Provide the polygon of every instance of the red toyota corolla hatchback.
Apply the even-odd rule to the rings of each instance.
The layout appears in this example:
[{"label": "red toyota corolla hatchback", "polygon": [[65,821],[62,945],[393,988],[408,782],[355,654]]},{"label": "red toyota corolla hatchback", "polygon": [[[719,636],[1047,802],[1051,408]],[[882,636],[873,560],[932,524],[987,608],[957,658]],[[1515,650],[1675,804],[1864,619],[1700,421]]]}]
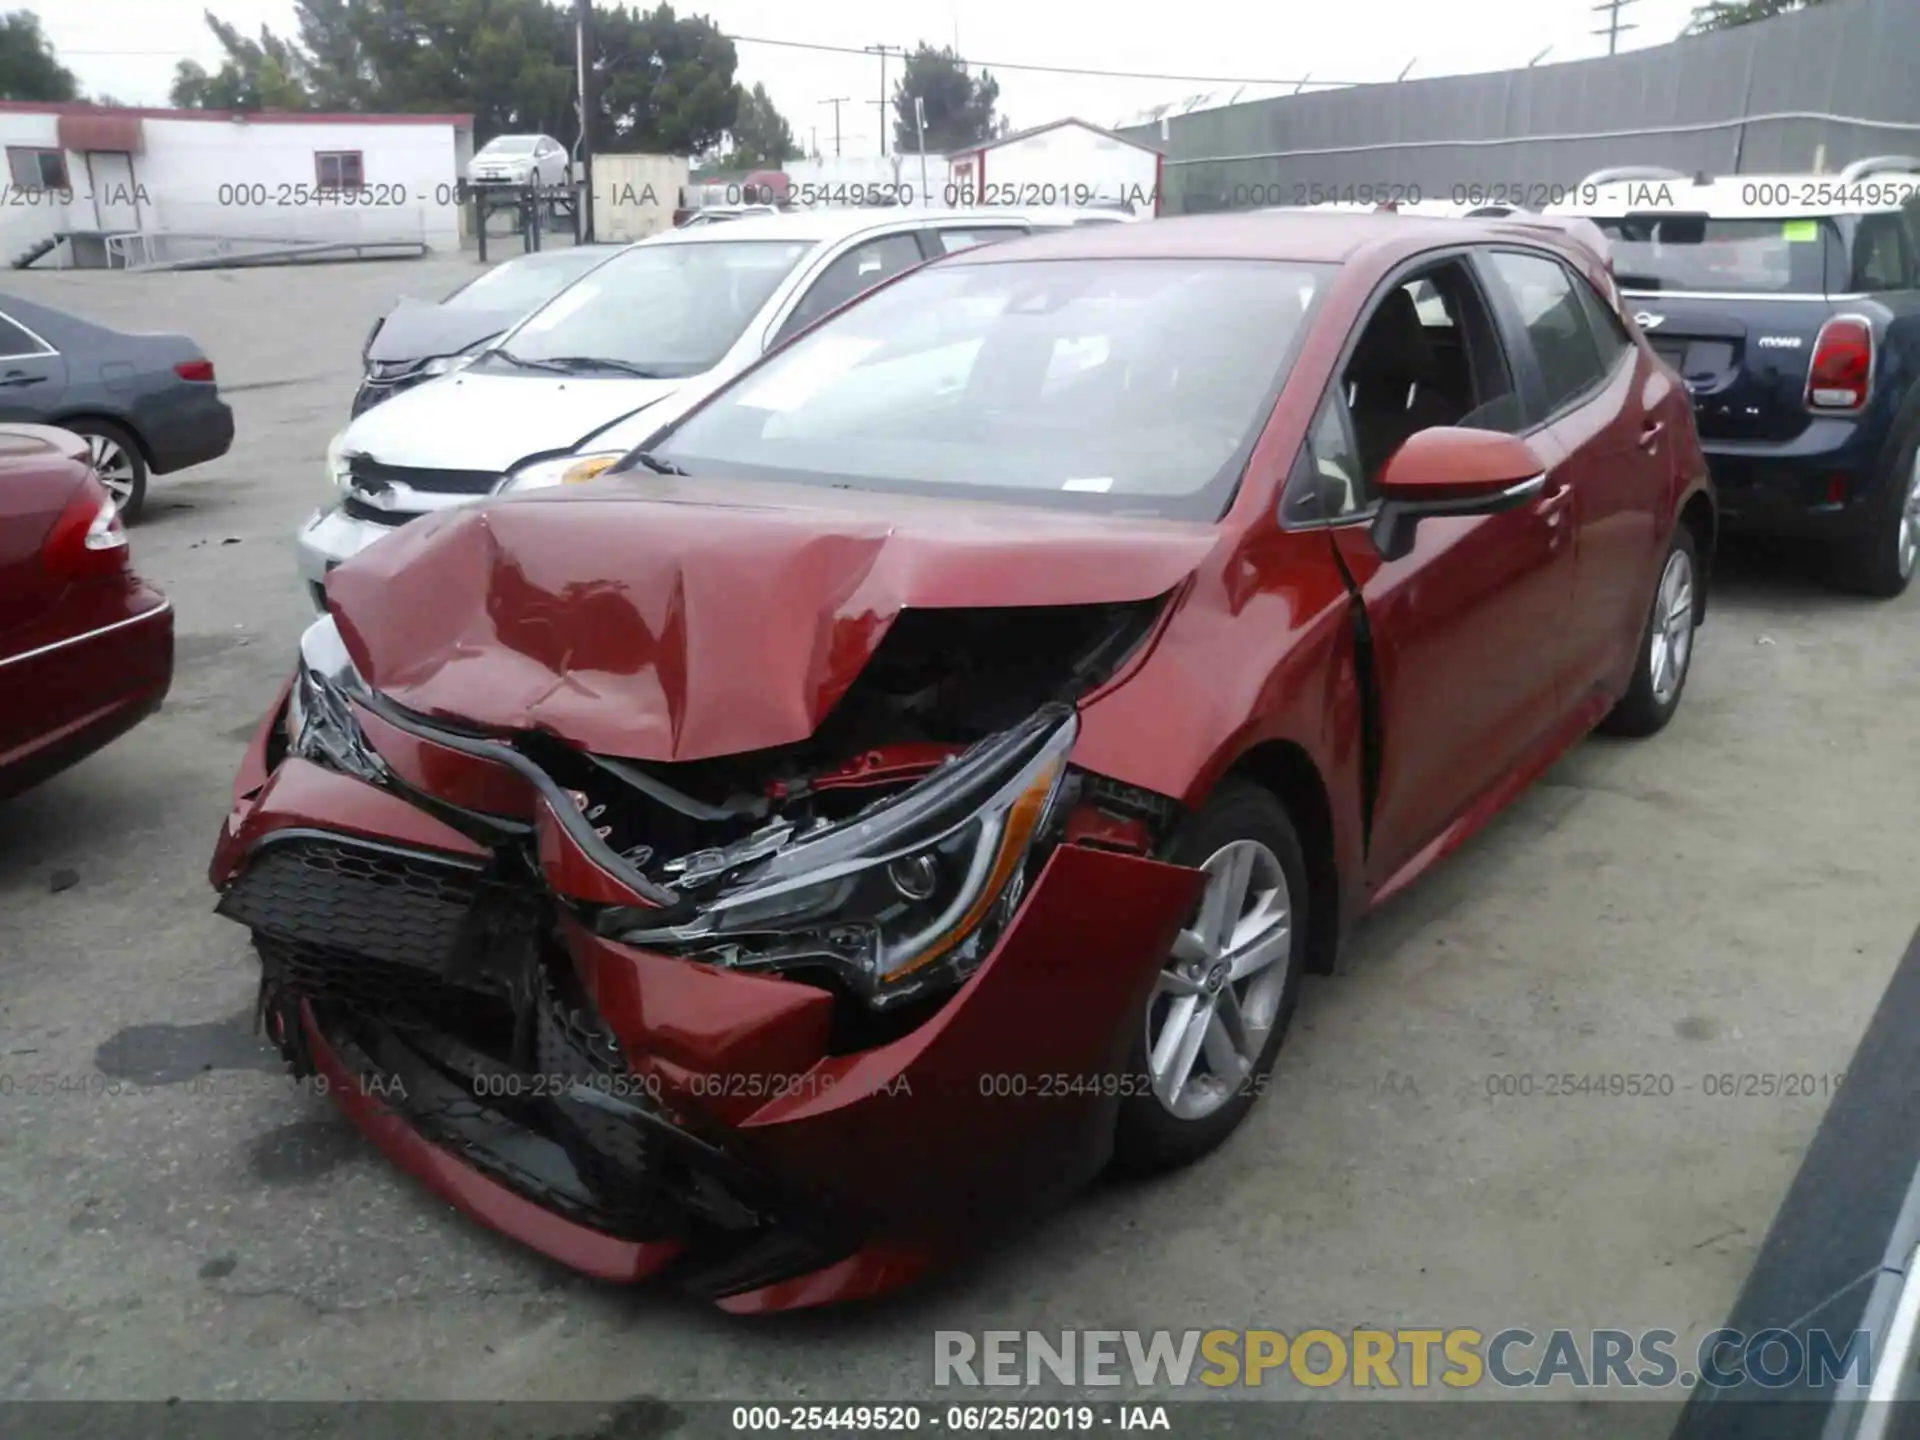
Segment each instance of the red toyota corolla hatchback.
[{"label": "red toyota corolla hatchback", "polygon": [[664,1270],[733,1311],[762,1312],[878,1294],[1112,1163],[1143,1172],[1189,1163],[1223,1141],[1264,1093],[1306,970],[1330,967],[1352,922],[1461,842],[1594,726],[1653,733],[1679,705],[1704,604],[1716,515],[1684,388],[1622,315],[1603,261],[1568,235],[1513,222],[1289,213],[1108,226],[965,251],[887,283],[781,349],[596,480],[415,522],[336,571],[293,678],[252,744],[211,869],[221,911],[253,931],[273,1039],[395,1160],[475,1217],[591,1274],[629,1281]]}]

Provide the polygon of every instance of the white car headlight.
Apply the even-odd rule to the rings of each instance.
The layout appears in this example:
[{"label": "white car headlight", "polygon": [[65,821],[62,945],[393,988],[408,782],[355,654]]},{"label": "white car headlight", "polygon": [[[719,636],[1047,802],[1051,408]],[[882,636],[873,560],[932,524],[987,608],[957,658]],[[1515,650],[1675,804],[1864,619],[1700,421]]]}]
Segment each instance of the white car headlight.
[{"label": "white car headlight", "polygon": [[326,450],[326,467],[329,482],[343,494],[350,490],[349,464],[344,449],[345,429],[331,438]]},{"label": "white car headlight", "polygon": [[534,462],[509,475],[494,492],[498,495],[504,496],[571,483],[584,483],[613,468],[627,452],[623,450],[597,452],[584,455],[570,455]]}]

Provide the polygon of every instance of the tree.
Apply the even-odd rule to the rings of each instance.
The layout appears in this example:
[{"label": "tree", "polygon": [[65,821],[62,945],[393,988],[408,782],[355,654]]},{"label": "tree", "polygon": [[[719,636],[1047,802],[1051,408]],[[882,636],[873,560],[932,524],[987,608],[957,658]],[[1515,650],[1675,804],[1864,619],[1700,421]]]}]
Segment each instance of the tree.
[{"label": "tree", "polygon": [[1711,0],[1695,7],[1684,35],[1695,35],[1727,30],[1822,4],[1825,0]]},{"label": "tree", "polygon": [[[579,137],[574,17],[570,0],[294,0],[297,40],[284,41],[263,31],[258,56],[229,44],[215,21],[229,60],[215,76],[184,61],[176,75],[175,104],[230,108],[229,99],[261,89],[269,58],[296,83],[307,106],[342,111],[473,113],[478,141],[509,133],[546,133],[571,146]],[[591,132],[595,149],[697,154],[712,147],[734,123],[739,100],[734,45],[705,17],[679,17],[663,3],[652,10],[596,8],[590,34],[595,103]]]},{"label": "tree", "polygon": [[669,3],[646,12],[625,8],[596,12],[596,110],[592,132],[595,148],[650,153],[697,155],[710,151],[735,124],[741,91],[733,80],[738,58],[732,42],[706,17],[678,18]]},{"label": "tree", "polygon": [[996,130],[995,108],[999,93],[998,82],[984,69],[976,80],[952,47],[939,49],[923,43],[905,57],[904,72],[893,93],[895,145],[903,153],[917,152],[920,142],[915,119],[915,97],[922,101],[925,120],[925,144],[928,151],[944,153],[962,149],[994,137]]},{"label": "tree", "polygon": [[76,77],[59,62],[52,42],[42,33],[38,17],[32,11],[22,10],[0,15],[0,100],[56,102],[77,100],[79,93]]},{"label": "tree", "polygon": [[204,19],[226,54],[218,72],[210,74],[197,63],[186,59],[177,63],[169,98],[174,107],[241,111],[311,109],[311,99],[304,82],[306,63],[296,46],[275,36],[268,27],[262,26],[259,41],[249,40],[232,25],[206,11]]},{"label": "tree", "polygon": [[728,133],[732,148],[727,156],[728,167],[751,170],[776,168],[788,160],[799,158],[802,152],[795,142],[789,123],[778,111],[762,84],[756,83],[751,90],[739,89],[735,119]]}]

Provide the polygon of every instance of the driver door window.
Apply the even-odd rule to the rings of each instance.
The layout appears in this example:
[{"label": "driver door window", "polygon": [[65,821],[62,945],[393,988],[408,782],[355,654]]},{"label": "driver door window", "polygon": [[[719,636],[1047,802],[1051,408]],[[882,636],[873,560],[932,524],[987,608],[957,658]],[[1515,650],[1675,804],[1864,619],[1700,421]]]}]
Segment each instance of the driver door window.
[{"label": "driver door window", "polygon": [[772,342],[776,345],[830,311],[909,268],[918,265],[923,258],[915,238],[909,234],[886,235],[857,246],[834,260],[814,283],[778,330]]},{"label": "driver door window", "polygon": [[1366,321],[1342,378],[1364,487],[1371,490],[1390,457],[1416,432],[1441,425],[1514,432],[1524,419],[1489,310],[1464,261],[1449,259],[1388,290]]},{"label": "driver door window", "polygon": [[1855,242],[1855,268],[1853,288],[1871,293],[1913,288],[1914,278],[1901,222],[1897,215],[1876,215],[1864,216],[1859,224]]}]

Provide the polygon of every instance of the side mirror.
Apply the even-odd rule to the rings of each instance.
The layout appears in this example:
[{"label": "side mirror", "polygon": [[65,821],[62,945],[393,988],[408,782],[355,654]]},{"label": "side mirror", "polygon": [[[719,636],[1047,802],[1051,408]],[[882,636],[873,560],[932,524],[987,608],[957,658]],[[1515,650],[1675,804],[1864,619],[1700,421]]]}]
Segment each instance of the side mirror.
[{"label": "side mirror", "polygon": [[1415,433],[1390,457],[1377,482],[1382,503],[1370,532],[1380,556],[1391,562],[1412,552],[1418,522],[1425,518],[1494,514],[1526,504],[1545,488],[1545,466],[1523,440],[1498,432],[1438,426]]}]

